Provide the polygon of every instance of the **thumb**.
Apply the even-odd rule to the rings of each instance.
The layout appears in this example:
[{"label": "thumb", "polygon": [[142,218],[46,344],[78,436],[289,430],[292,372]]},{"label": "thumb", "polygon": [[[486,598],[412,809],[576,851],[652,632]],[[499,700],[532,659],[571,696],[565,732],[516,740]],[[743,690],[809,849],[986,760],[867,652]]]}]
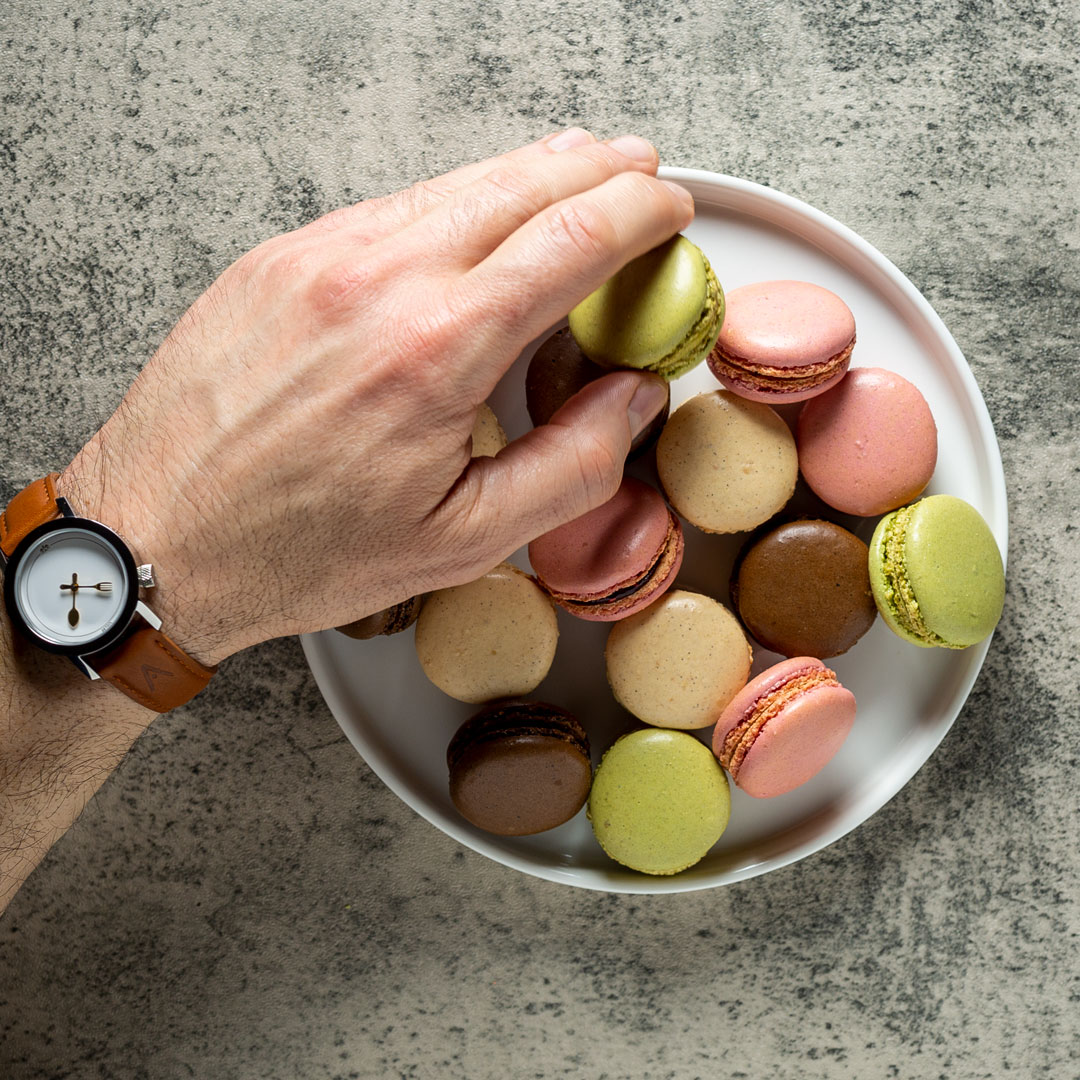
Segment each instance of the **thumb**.
[{"label": "thumb", "polygon": [[656,375],[626,371],[603,376],[577,392],[545,423],[512,442],[494,458],[474,458],[457,486],[439,509],[456,517],[456,533],[483,550],[488,566],[542,534],[581,515],[613,497],[621,482],[623,466],[633,438],[647,426],[667,401],[667,384]]}]

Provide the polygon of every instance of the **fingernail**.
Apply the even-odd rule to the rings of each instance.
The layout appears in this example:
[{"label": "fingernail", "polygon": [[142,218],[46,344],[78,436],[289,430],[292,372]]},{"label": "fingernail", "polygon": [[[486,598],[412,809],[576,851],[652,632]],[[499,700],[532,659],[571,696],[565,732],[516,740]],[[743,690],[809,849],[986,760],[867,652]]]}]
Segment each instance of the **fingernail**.
[{"label": "fingernail", "polygon": [[692,212],[695,207],[693,198],[689,192],[682,186],[674,182],[666,180],[660,181],[673,192],[684,206]]},{"label": "fingernail", "polygon": [[617,137],[607,142],[612,149],[635,161],[642,162],[650,162],[656,160],[657,155],[653,146],[647,140],[631,135]]},{"label": "fingernail", "polygon": [[667,384],[658,376],[651,375],[642,379],[629,404],[627,410],[632,439],[637,437],[657,415],[667,402],[669,389]]},{"label": "fingernail", "polygon": [[572,127],[546,140],[546,145],[556,151],[560,151],[585,145],[595,141],[591,133],[579,127]]}]

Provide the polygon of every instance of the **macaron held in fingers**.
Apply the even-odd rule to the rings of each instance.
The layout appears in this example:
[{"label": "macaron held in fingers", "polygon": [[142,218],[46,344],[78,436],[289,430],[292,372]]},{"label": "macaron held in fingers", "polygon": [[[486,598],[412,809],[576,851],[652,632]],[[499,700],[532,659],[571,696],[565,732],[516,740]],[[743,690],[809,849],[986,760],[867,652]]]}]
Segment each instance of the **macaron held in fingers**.
[{"label": "macaron held in fingers", "polygon": [[669,381],[683,375],[704,360],[714,344],[724,318],[724,293],[704,253],[683,235],[677,235],[626,265],[570,312],[568,326],[586,357],[606,368],[626,367],[654,372]]}]

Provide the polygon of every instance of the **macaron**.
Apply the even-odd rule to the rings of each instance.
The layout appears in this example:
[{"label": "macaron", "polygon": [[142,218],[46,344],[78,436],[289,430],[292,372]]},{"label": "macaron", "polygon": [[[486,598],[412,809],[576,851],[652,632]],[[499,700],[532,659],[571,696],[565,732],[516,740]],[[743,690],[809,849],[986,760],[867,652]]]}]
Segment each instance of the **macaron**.
[{"label": "macaron", "polygon": [[938,448],[936,423],[924,396],[910,381],[886,369],[855,367],[831,390],[807,402],[800,411],[796,428],[799,465],[807,484],[825,502],[843,513],[872,517],[898,508],[917,498],[927,486],[935,469]]},{"label": "macaron", "polygon": [[577,617],[592,621],[611,621],[626,618],[655,601],[672,585],[682,563],[684,544],[681,526],[658,490],[635,478],[626,477],[612,499],[582,516],[533,540],[528,547],[530,561],[539,583],[558,605]]},{"label": "macaron", "polygon": [[338,631],[354,639],[365,640],[381,635],[391,635],[404,631],[414,624],[422,607],[423,596],[414,596],[402,602],[345,625],[337,627]]},{"label": "macaron", "polygon": [[691,397],[673,412],[658,441],[656,462],[661,483],[675,509],[688,521],[708,533],[728,533],[752,530],[781,510],[794,493],[798,472],[796,443],[787,425],[770,406],[747,400],[722,389]]},{"label": "macaron", "polygon": [[491,704],[461,725],[447,749],[450,797],[458,812],[477,828],[503,836],[532,835],[568,822],[585,804],[591,784],[590,748],[586,733],[575,717],[565,710],[542,702],[510,702]]},{"label": "macaron", "polygon": [[[586,358],[567,326],[545,339],[531,358],[526,374],[525,384],[526,406],[534,426],[545,424],[566,401],[585,386],[610,372]],[[636,456],[655,443],[668,417],[670,405],[670,389],[668,390],[668,403],[632,441],[629,453],[631,457]]]},{"label": "macaron", "polygon": [[472,457],[489,456],[494,456],[507,445],[507,437],[492,409],[484,402],[478,408],[472,435]]},{"label": "macaron", "polygon": [[745,685],[751,666],[751,649],[736,618],[720,603],[708,596],[684,590],[671,591],[637,614],[613,625],[604,648],[607,679],[618,702],[641,720],[653,726],[681,729],[697,729],[713,724],[732,697]]},{"label": "macaron", "polygon": [[684,236],[678,235],[629,263],[569,313],[569,329],[587,357],[604,368],[631,368],[655,372],[669,381],[684,374],[703,361],[713,347],[724,318],[724,293],[702,251]]},{"label": "macaron", "polygon": [[855,318],[845,302],[829,290],[809,282],[782,280],[750,284],[729,292],[724,323],[708,361],[712,373],[729,389],[747,399],[774,404],[798,402],[821,393],[837,383],[847,371],[855,341]]},{"label": "macaron", "polygon": [[779,663],[757,676],[732,700],[719,719],[713,733],[713,751],[739,788],[755,798],[769,798],[787,793],[813,778],[835,755],[851,730],[856,714],[855,696],[840,684],[834,672],[815,657],[796,657]]},{"label": "macaron", "polygon": [[557,619],[552,601],[530,576],[509,563],[502,563],[475,581],[428,594],[416,624],[415,647],[421,667],[432,683],[449,696],[467,703],[479,703],[531,693],[547,674],[554,658],[558,636]]},{"label": "macaron", "polygon": [[876,527],[869,548],[869,574],[873,595],[884,621],[897,635],[918,646],[962,649],[982,641],[993,631],[1002,614],[1005,592],[1004,568],[999,548],[988,525],[976,509],[955,496],[941,494],[928,497],[884,516]]},{"label": "macaron", "polygon": [[724,832],[730,818],[730,792],[728,781],[708,747],[686,732],[643,729],[622,736],[608,749],[596,771],[588,803],[588,816],[599,844],[612,859],[635,870],[652,875],[673,875],[698,863]]},{"label": "macaron", "polygon": [[737,558],[731,581],[732,603],[750,634],[765,648],[789,657],[810,655],[821,658],[840,655],[850,649],[873,624],[878,615],[869,581],[867,545],[849,531],[834,523],[818,520],[798,520],[774,526],[750,541]]}]

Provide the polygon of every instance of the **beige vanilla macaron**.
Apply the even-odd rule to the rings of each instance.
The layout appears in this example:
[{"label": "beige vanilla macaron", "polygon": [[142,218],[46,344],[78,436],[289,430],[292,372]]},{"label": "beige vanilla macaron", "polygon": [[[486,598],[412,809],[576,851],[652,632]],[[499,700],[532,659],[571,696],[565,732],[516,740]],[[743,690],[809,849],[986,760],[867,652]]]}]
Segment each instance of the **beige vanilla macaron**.
[{"label": "beige vanilla macaron", "polygon": [[495,414],[486,403],[482,403],[478,409],[472,433],[472,457],[494,456],[508,444],[507,437]]},{"label": "beige vanilla macaron", "polygon": [[798,473],[796,442],[782,418],[770,406],[741,398],[729,391],[719,390],[699,394],[682,404],[669,418],[657,444],[656,463],[661,482],[675,510],[696,527],[711,533],[730,533],[752,530],[778,512],[793,495]]},{"label": "beige vanilla macaron", "polygon": [[470,704],[531,693],[547,675],[555,654],[558,630],[554,604],[532,577],[505,561],[473,582],[429,593],[416,624],[415,646],[422,669],[434,685],[453,698]]},{"label": "beige vanilla macaron", "polygon": [[727,703],[746,685],[751,665],[751,648],[734,614],[713,598],[685,590],[673,590],[639,613],[614,624],[608,638],[605,653],[607,679],[618,702],[641,720],[656,727],[694,729],[714,724]]}]

